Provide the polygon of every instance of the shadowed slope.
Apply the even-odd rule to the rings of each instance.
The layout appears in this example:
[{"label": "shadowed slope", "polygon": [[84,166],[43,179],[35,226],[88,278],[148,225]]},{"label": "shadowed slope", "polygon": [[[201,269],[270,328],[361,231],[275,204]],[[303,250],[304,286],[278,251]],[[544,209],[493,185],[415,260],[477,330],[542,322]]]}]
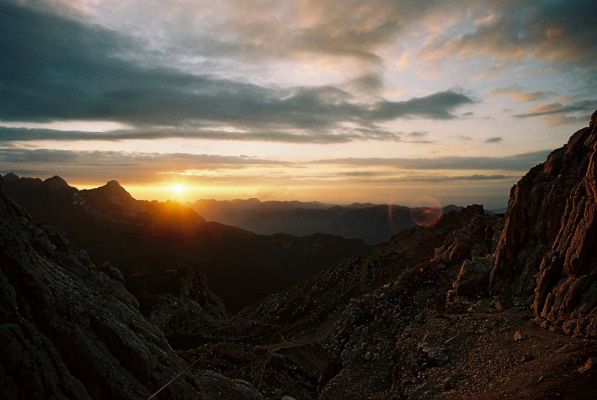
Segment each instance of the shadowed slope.
[{"label": "shadowed slope", "polygon": [[[170,347],[161,331],[145,320],[139,311],[137,301],[124,287],[121,282],[99,271],[84,252],[73,247],[63,235],[53,228],[34,224],[26,212],[7,199],[0,186],[0,390],[3,399],[104,399],[141,400],[175,375],[184,365]],[[204,375],[188,375],[172,384],[164,393],[164,399],[256,399],[260,397],[249,385],[206,371]]]}]

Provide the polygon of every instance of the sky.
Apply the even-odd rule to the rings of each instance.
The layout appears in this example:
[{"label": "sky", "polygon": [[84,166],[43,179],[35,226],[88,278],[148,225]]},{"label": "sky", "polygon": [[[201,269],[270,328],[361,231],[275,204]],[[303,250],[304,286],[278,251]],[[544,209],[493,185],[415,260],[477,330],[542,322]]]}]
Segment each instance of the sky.
[{"label": "sky", "polygon": [[265,200],[316,200],[331,203],[371,202],[416,205],[431,196],[442,204],[483,204],[489,208],[505,207],[511,186],[532,166],[543,161],[550,151],[564,144],[571,134],[586,125],[597,104],[597,46],[596,3],[592,0],[445,1],[395,0],[171,0],[0,0],[0,172],[45,178],[58,174],[79,188],[98,186],[114,178],[139,199],[258,198]]}]

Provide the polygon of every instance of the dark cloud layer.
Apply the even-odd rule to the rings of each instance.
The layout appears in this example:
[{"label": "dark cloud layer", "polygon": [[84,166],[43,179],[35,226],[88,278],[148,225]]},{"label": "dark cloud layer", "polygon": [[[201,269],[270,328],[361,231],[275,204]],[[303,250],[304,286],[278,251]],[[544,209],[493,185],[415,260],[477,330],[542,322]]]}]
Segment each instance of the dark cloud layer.
[{"label": "dark cloud layer", "polygon": [[426,169],[430,170],[441,169],[449,170],[454,169],[483,170],[510,170],[523,171],[527,170],[531,167],[544,161],[549,152],[548,150],[540,151],[504,157],[449,157],[427,158],[350,158],[319,160],[318,163],[327,164],[349,165],[372,166],[386,166],[404,169]]},{"label": "dark cloud layer", "polygon": [[427,134],[423,132],[410,132],[390,131],[374,128],[350,128],[315,134],[309,131],[297,130],[265,130],[261,129],[247,130],[240,132],[216,130],[197,127],[145,127],[97,132],[26,128],[0,127],[0,142],[6,144],[8,143],[47,140],[54,141],[109,141],[132,140],[146,140],[172,138],[224,140],[257,141],[264,141],[286,143],[300,143],[323,144],[345,143],[358,140],[397,141],[427,144],[433,141],[418,139]]},{"label": "dark cloud layer", "polygon": [[[301,164],[243,156],[229,156],[177,153],[170,154],[154,153],[138,153],[107,151],[83,151],[40,149],[0,148],[0,169],[2,173],[13,172],[35,176],[44,176],[58,174],[73,177],[80,181],[101,180],[108,176],[130,180],[149,181],[159,178],[160,173],[193,170],[237,169],[256,166],[271,167],[280,166],[301,168]],[[505,157],[450,157],[405,159],[397,158],[357,158],[318,160],[313,164],[329,164],[365,167],[389,167],[408,170],[499,170],[524,171],[544,160],[548,152],[541,151]],[[509,178],[500,174],[462,176],[451,179],[496,180]],[[364,173],[379,175],[379,171],[369,172],[364,171],[357,173],[362,177]]]},{"label": "dark cloud layer", "polygon": [[450,181],[512,181],[521,177],[517,175],[507,175],[499,174],[485,175],[481,174],[463,175],[431,174],[427,175],[400,176],[382,171],[350,171],[338,174],[339,176],[352,178],[356,180],[360,178],[362,182],[374,181],[375,183],[379,183],[383,182],[387,183],[410,182],[432,183]]},{"label": "dark cloud layer", "polygon": [[[370,127],[377,123],[399,118],[418,117],[434,119],[454,119],[453,112],[457,107],[474,102],[469,96],[452,91],[447,91],[399,102],[380,100],[370,103],[360,103],[347,92],[331,86],[285,89],[268,88],[252,84],[184,73],[173,69],[140,65],[138,58],[130,59],[139,52],[139,45],[110,31],[27,8],[0,2],[0,48],[4,57],[0,67],[0,95],[3,105],[0,109],[0,121],[108,120],[165,130],[173,127],[221,124],[239,127],[265,130],[270,133],[256,135],[265,140],[283,130],[292,129],[321,130],[322,134],[329,134],[330,129],[340,129],[345,122]],[[338,142],[332,138],[320,142]]]},{"label": "dark cloud layer", "polygon": [[[0,164],[4,173],[9,172],[44,176],[51,172],[75,177],[79,180],[88,180],[101,179],[106,176],[112,176],[147,181],[154,179],[162,172],[179,172],[187,170],[200,170],[235,169],[253,166],[298,166],[300,165],[272,160],[241,156],[225,156],[177,153],[172,154],[150,153],[138,153],[107,151],[82,151],[39,149],[0,148]],[[510,170],[523,171],[545,159],[547,151],[504,157],[449,157],[404,159],[360,158],[320,160],[315,163],[328,164],[357,165],[363,167],[393,167],[401,169],[422,170],[461,169],[494,170]],[[452,177],[451,180],[498,180],[512,177],[495,174],[493,175],[475,175]],[[356,171],[346,173],[360,176],[364,174],[379,175],[380,171]],[[434,180],[428,176],[422,180]]]},{"label": "dark cloud layer", "polygon": [[80,151],[45,149],[32,149],[0,148],[0,166],[2,173],[13,172],[19,174],[31,176],[45,176],[57,174],[82,181],[102,181],[108,177],[131,181],[150,182],[160,178],[160,174],[166,172],[177,172],[201,169],[205,170],[236,169],[252,166],[279,166],[287,164],[279,161],[240,156],[227,156],[200,154],[175,153],[171,154],[153,153],[138,153],[107,151]]},{"label": "dark cloud layer", "polygon": [[567,105],[563,105],[559,103],[553,103],[540,105],[524,113],[516,114],[515,117],[520,118],[524,118],[555,115],[564,116],[569,116],[569,114],[578,113],[589,115],[591,114],[597,104],[597,97],[596,99],[590,100],[577,101]]}]

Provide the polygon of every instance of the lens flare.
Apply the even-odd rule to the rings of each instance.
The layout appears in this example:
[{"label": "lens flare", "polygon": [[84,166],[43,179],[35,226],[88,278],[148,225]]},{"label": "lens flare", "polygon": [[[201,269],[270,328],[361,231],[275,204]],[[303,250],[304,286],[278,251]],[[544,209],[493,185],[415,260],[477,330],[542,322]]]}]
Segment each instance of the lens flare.
[{"label": "lens flare", "polygon": [[424,196],[416,199],[416,203],[418,206],[410,209],[410,215],[413,222],[418,226],[427,228],[436,225],[441,219],[443,215],[443,209],[441,203],[436,198],[429,196]]}]

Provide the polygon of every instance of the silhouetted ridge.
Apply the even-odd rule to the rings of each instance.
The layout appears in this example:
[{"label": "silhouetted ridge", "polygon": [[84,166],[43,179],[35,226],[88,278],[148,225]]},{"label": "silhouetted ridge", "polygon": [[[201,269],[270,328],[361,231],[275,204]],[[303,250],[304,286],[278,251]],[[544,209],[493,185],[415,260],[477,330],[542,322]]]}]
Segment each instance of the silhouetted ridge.
[{"label": "silhouetted ridge", "polygon": [[130,194],[125,188],[121,186],[119,182],[115,180],[110,180],[104,185],[94,189],[90,189],[86,191],[84,190],[81,192],[92,192],[105,194],[107,196],[111,196],[115,199],[134,199]]},{"label": "silhouetted ridge", "polygon": [[18,175],[17,175],[13,173],[10,173],[3,175],[2,178],[6,183],[9,183],[17,181],[19,179]]},{"label": "silhouetted ridge", "polygon": [[265,236],[217,223],[206,222],[191,208],[176,202],[139,201],[135,199],[115,180],[97,188],[80,191],[67,185],[56,185],[52,181],[27,178],[18,178],[5,185],[8,194],[27,210],[37,220],[54,225],[67,232],[76,244],[86,249],[97,264],[102,265],[107,262],[121,270],[129,288],[140,300],[144,312],[149,312],[161,294],[178,296],[188,277],[205,275],[210,288],[225,302],[229,310],[235,311],[275,291],[284,289],[345,258],[355,254],[369,254],[370,248],[363,242],[330,235],[317,235],[298,238],[284,234]]},{"label": "silhouetted ridge", "polygon": [[138,211],[138,206],[137,201],[115,180],[111,180],[103,186],[97,188],[85,190],[81,190],[80,193],[90,205],[91,205],[105,209],[109,209],[111,207],[115,207],[124,212]]},{"label": "silhouetted ridge", "polygon": [[57,175],[50,178],[48,178],[43,182],[46,184],[51,187],[55,189],[60,188],[66,188],[70,187],[64,179]]},{"label": "silhouetted ridge", "polygon": [[[194,209],[206,219],[240,227],[261,234],[272,234],[282,232],[299,236],[321,233],[336,235],[348,238],[358,238],[370,244],[381,243],[388,240],[392,235],[401,231],[415,226],[410,208],[397,205],[362,203],[355,203],[344,206],[336,205],[332,206],[317,202],[281,201],[271,201],[261,202],[255,199],[221,201],[211,200],[198,200],[192,204]],[[460,209],[460,207],[449,205],[444,208],[444,212]]]}]

